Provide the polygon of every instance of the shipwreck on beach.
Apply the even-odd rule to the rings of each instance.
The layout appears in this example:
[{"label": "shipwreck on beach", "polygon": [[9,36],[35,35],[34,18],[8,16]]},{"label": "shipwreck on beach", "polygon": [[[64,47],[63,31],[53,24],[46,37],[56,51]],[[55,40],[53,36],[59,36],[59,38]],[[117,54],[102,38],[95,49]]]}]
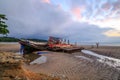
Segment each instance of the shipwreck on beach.
[{"label": "shipwreck on beach", "polygon": [[63,52],[72,53],[73,52],[80,51],[85,48],[81,47],[78,47],[80,46],[74,45],[69,43],[69,39],[67,43],[66,44],[66,39],[64,42],[63,39],[59,38],[53,37],[50,36],[48,40],[48,42],[36,42],[25,40],[20,40],[19,42],[23,47],[24,45],[24,48],[23,53],[27,53],[35,51],[41,51],[46,50],[50,51]]}]

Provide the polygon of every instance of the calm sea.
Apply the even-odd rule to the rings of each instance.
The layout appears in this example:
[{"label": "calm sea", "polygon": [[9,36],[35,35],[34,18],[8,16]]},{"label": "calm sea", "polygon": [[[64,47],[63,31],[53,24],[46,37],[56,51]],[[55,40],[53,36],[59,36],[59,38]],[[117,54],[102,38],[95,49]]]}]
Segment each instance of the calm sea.
[{"label": "calm sea", "polygon": [[[99,45],[104,46],[120,46],[120,42],[99,42]],[[79,43],[77,44],[79,45],[96,45],[96,42],[81,42]]]}]

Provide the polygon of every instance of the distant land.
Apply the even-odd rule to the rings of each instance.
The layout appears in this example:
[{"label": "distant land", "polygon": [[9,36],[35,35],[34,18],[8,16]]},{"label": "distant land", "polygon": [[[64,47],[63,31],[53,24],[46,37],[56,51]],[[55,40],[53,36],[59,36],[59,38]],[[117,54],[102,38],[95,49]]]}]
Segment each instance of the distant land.
[{"label": "distant land", "polygon": [[19,38],[9,37],[0,37],[0,42],[17,42],[21,39],[29,40],[39,42],[47,42],[47,40],[39,39],[27,38],[28,39],[23,38],[17,39]]}]

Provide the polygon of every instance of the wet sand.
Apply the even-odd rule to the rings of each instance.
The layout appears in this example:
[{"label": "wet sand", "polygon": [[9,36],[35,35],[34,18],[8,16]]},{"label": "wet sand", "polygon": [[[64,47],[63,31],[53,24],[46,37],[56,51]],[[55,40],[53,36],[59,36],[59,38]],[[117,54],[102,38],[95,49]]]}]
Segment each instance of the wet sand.
[{"label": "wet sand", "polygon": [[[90,60],[80,57],[82,58],[79,58],[75,57],[73,53],[71,56],[71,54],[51,52],[47,53],[49,54],[42,54],[48,58],[48,61],[46,63],[42,64],[29,65],[25,65],[25,69],[26,68],[33,71],[34,72],[38,73],[41,72],[49,75],[51,74],[60,76],[64,76],[68,78],[68,80],[119,80],[120,78],[120,72],[116,69],[110,66],[103,63],[101,63],[91,58]],[[78,52],[80,53],[78,54],[84,54],[82,53]]]}]

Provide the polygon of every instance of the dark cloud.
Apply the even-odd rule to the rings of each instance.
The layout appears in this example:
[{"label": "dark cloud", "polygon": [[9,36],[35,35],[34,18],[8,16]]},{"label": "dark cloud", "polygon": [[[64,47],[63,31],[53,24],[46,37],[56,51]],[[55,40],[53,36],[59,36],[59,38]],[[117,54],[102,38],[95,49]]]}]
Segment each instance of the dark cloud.
[{"label": "dark cloud", "polygon": [[70,39],[73,40],[75,39],[77,41],[103,41],[101,40],[105,39],[106,36],[103,34],[101,34],[108,30],[111,28],[99,28],[98,26],[87,23],[74,22],[68,25],[70,27],[65,30],[67,30],[66,34],[68,34]]},{"label": "dark cloud", "polygon": [[[92,41],[92,40],[96,41],[101,39],[101,40],[105,38],[106,36],[105,37],[102,33],[109,29],[104,29],[100,28],[97,26],[87,23],[77,22],[72,20],[70,14],[67,12],[66,12],[57,6],[50,3],[46,3],[42,1],[38,0],[17,0],[19,1],[13,0],[2,0],[4,1],[0,1],[0,12],[6,14],[8,18],[7,24],[8,24],[10,32],[10,36],[20,37],[24,37],[41,38],[45,38],[45,39],[49,36],[56,36],[68,38],[74,41],[80,41],[78,40],[84,41],[84,40],[88,41]],[[79,3],[82,5],[86,4],[86,1],[82,0],[75,0],[77,1],[74,3],[72,4],[73,6],[78,4]],[[89,7],[88,10],[90,9],[90,11],[88,12],[92,12],[94,8],[93,6],[91,9]],[[88,3],[88,0],[87,0],[87,4],[91,5],[92,2]],[[80,2],[77,3],[77,2],[78,1]],[[87,14],[89,15],[91,14]]]},{"label": "dark cloud", "polygon": [[[1,6],[2,9],[0,11],[1,12],[5,13],[7,16],[9,20],[8,23],[10,25],[9,27],[11,31],[12,32],[19,33],[21,35],[25,34],[26,35],[35,34],[33,33],[39,32],[39,34],[44,35],[49,34],[53,35],[55,34],[54,31],[57,28],[61,27],[61,25],[67,22],[68,20],[69,22],[69,15],[60,9],[56,6],[54,6],[50,4],[43,3],[37,0],[26,0],[26,2],[23,0],[17,1],[16,3],[16,0],[13,0],[9,1],[2,1],[2,4],[5,4]],[[12,30],[14,27],[14,31]]]}]

